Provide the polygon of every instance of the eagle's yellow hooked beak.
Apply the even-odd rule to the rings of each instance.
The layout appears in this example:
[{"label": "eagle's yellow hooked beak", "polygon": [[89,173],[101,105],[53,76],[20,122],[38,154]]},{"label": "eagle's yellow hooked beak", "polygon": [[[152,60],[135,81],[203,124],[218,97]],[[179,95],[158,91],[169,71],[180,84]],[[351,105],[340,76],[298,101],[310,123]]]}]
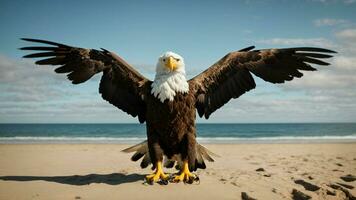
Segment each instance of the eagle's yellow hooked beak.
[{"label": "eagle's yellow hooked beak", "polygon": [[167,58],[165,64],[166,67],[172,71],[174,71],[177,67],[177,62],[174,58],[170,56],[170,57]]}]

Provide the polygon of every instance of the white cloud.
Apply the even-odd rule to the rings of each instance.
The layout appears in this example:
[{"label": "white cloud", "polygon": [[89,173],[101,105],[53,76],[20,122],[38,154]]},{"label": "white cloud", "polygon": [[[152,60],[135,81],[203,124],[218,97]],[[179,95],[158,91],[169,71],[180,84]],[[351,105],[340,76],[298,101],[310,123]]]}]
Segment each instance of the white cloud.
[{"label": "white cloud", "polygon": [[324,38],[271,38],[273,39],[268,39],[258,40],[257,43],[272,45],[294,46],[322,46],[326,48],[331,48],[336,46],[330,41]]},{"label": "white cloud", "polygon": [[356,57],[351,56],[347,56],[341,55],[334,58],[332,64],[334,65],[332,66],[336,68],[340,71],[342,70],[346,71],[346,73],[352,72],[356,70]]},{"label": "white cloud", "polygon": [[356,3],[356,0],[311,0],[312,2],[316,2],[326,4],[333,4],[337,3],[350,4]]},{"label": "white cloud", "polygon": [[356,42],[356,29],[345,29],[341,31],[336,33],[336,35],[339,39],[346,40],[346,42]]},{"label": "white cloud", "polygon": [[[300,79],[295,80],[279,86],[285,92],[289,91],[292,92],[302,92],[306,95],[304,99],[306,101],[311,101],[315,107],[322,105],[318,111],[323,113],[325,109],[334,109],[324,114],[326,115],[330,115],[330,119],[335,118],[334,120],[338,121],[336,117],[346,121],[355,121],[356,117],[356,76],[354,76],[356,69],[356,59],[354,55],[356,47],[355,39],[356,31],[353,29],[346,29],[335,33],[335,35],[338,39],[335,44],[339,52],[334,58],[330,59],[331,66],[315,66],[319,70],[316,72],[304,72],[305,76]],[[295,101],[292,98],[291,101]]]},{"label": "white cloud", "polygon": [[321,19],[317,19],[313,21],[314,25],[319,26],[331,26],[340,25],[348,23],[348,21],[343,19],[334,19],[328,18],[325,18]]},{"label": "white cloud", "polygon": [[356,3],[356,0],[344,0],[344,3],[349,4],[351,4]]},{"label": "white cloud", "polygon": [[339,53],[329,60],[331,64],[330,66],[316,66],[320,70],[317,72],[305,72],[306,75],[302,79],[293,81],[287,84],[283,85],[283,87],[287,87],[290,89],[295,88],[314,91],[321,90],[326,93],[331,91],[327,89],[337,89],[340,94],[348,94],[350,90],[356,90],[356,77],[353,75],[356,71],[356,59],[353,52],[353,49],[356,49],[356,29],[346,29],[335,33],[335,35],[338,39],[335,44],[335,47],[338,49]]},{"label": "white cloud", "polygon": [[[262,96],[247,94],[235,100],[230,101],[224,108],[217,111],[211,116],[211,120],[219,122],[237,122],[250,123],[271,122],[273,123],[280,122],[353,122],[356,117],[355,107],[356,103],[352,102],[349,97],[345,100],[337,97],[333,98],[329,96],[317,95],[300,95],[293,97],[288,97],[293,91],[284,90],[279,92],[284,95],[282,96],[278,95]],[[257,87],[255,91],[262,89]]]},{"label": "white cloud", "polygon": [[0,55],[0,81],[3,92],[1,95],[2,99],[5,96],[10,96],[14,94],[20,97],[28,97],[24,98],[30,101],[36,99],[40,100],[44,98],[48,99],[61,93],[61,88],[55,86],[62,84],[65,77],[57,75],[53,72],[53,68],[46,66],[42,67],[36,66],[28,61],[19,61],[13,60],[2,55]]},{"label": "white cloud", "polygon": [[93,77],[93,80],[80,85],[72,85],[63,74],[57,74],[53,71],[54,67],[50,66],[38,66],[32,63],[32,60],[16,60],[0,55],[0,123],[19,122],[23,122],[30,123],[35,122],[39,123],[44,122],[104,122],[137,121],[137,119],[132,119],[124,113],[102,99],[98,91],[98,84],[100,76]]}]

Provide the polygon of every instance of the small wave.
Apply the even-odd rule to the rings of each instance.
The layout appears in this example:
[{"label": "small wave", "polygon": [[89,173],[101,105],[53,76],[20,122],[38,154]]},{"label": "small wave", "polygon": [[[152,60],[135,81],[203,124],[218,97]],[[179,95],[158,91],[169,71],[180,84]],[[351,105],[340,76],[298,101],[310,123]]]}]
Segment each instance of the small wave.
[{"label": "small wave", "polygon": [[[303,142],[301,143],[333,142],[356,142],[356,135],[348,135],[344,136],[291,136],[269,137],[253,137],[249,138],[243,137],[197,137],[198,142],[203,143],[296,143]],[[141,142],[147,138],[145,137],[64,137],[43,137],[21,136],[16,136],[14,137],[0,137],[0,143],[120,143],[124,144],[129,143],[136,143]]]},{"label": "small wave", "polygon": [[136,137],[41,137],[21,136],[17,136],[15,137],[0,137],[0,143],[53,143],[86,143],[84,142],[93,143],[131,143],[140,142],[144,140],[146,140],[146,138]]},{"label": "small wave", "polygon": [[316,143],[321,142],[319,143],[328,142],[356,142],[356,135],[348,135],[344,136],[290,136],[268,137],[253,137],[249,138],[235,137],[198,137],[197,140],[202,143],[310,143]]}]

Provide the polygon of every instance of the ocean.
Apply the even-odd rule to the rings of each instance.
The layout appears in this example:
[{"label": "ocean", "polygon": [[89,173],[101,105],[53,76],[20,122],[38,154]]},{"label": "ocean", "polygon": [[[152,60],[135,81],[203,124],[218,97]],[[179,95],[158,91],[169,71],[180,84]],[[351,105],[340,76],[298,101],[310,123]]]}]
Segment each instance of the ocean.
[{"label": "ocean", "polygon": [[[293,143],[342,142],[356,142],[356,123],[270,123],[266,124],[197,124],[197,138],[200,143]],[[0,124],[0,143],[137,143],[146,139],[146,130],[144,124]]]}]

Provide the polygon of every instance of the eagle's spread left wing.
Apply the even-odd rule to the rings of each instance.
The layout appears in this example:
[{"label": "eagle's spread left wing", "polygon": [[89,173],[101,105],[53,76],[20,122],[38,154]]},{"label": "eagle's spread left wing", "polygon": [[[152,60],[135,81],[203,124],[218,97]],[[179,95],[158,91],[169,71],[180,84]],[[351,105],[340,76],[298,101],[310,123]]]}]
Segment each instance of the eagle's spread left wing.
[{"label": "eagle's spread left wing", "polygon": [[134,117],[138,116],[140,122],[143,123],[145,120],[145,114],[146,110],[144,100],[144,86],[150,81],[138,72],[121,58],[115,54],[106,50],[100,50],[80,48],[49,41],[34,39],[23,38],[23,40],[37,43],[46,44],[46,46],[33,46],[20,48],[23,50],[28,50],[37,51],[39,52],[23,56],[26,58],[45,58],[36,62],[37,65],[62,65],[54,70],[58,73],[67,73],[68,79],[72,81],[73,84],[78,84],[88,80],[97,73],[104,72],[100,84],[99,91],[104,99]]},{"label": "eagle's spread left wing", "polygon": [[196,106],[199,116],[207,118],[216,110],[233,98],[237,98],[246,92],[256,87],[255,82],[250,72],[266,81],[273,83],[283,83],[286,81],[290,81],[295,77],[301,78],[303,74],[300,71],[304,70],[309,71],[313,71],[317,69],[311,67],[309,63],[321,65],[326,65],[330,64],[318,59],[333,57],[325,53],[337,53],[327,49],[307,47],[293,48],[256,50],[249,51],[255,47],[249,47],[239,51],[229,53],[212,66],[197,76],[189,80],[192,89],[194,89],[197,99]]}]

